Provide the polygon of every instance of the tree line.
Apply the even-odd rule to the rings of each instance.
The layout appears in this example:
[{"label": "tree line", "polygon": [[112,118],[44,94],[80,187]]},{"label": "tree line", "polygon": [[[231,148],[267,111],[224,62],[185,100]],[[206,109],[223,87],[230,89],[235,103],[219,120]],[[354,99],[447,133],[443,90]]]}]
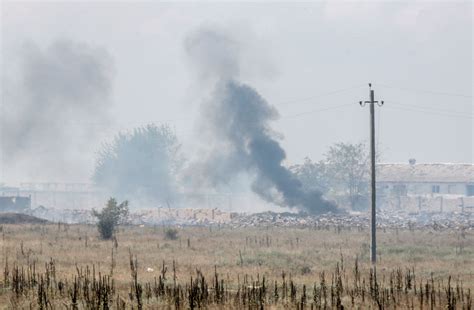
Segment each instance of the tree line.
[{"label": "tree line", "polygon": [[[109,142],[103,144],[97,156],[94,172],[92,178],[95,184],[111,195],[121,200],[132,199],[147,203],[169,204],[179,196],[179,174],[186,160],[177,137],[169,126],[149,124],[126,132],[119,133]],[[290,170],[301,182],[306,189],[321,191],[327,199],[334,200],[339,205],[348,207],[354,210],[360,210],[368,207],[369,152],[365,143],[337,143],[329,147],[321,160],[316,161],[306,158],[303,163],[291,166]]]}]

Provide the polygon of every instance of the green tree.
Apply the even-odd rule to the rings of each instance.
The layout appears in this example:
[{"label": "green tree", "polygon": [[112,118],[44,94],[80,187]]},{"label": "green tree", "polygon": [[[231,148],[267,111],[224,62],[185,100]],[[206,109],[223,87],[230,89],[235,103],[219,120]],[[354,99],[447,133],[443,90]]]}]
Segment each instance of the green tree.
[{"label": "green tree", "polygon": [[117,202],[114,198],[110,198],[107,203],[105,207],[99,212],[95,210],[92,211],[94,216],[98,219],[97,225],[101,238],[106,240],[111,239],[115,231],[117,225],[123,223],[127,219],[129,212],[128,205],[128,201],[125,201],[119,204]]},{"label": "green tree", "polygon": [[312,191],[316,190],[322,193],[327,193],[330,187],[326,174],[326,166],[324,161],[317,162],[313,162],[310,158],[306,157],[304,160],[303,164],[291,166],[290,169],[297,177],[303,185],[304,189],[307,191]]},{"label": "green tree", "polygon": [[93,179],[96,184],[115,196],[124,199],[138,199],[142,201],[161,202],[168,202],[174,198],[176,186],[175,176],[182,162],[179,152],[180,146],[176,137],[168,126],[158,126],[152,124],[137,128],[130,132],[118,134],[111,143],[105,143],[98,154]]},{"label": "green tree", "polygon": [[341,193],[348,197],[349,203],[352,209],[360,208],[361,204],[365,207],[364,203],[367,199],[368,193],[368,183],[370,172],[370,157],[365,143],[349,144],[351,143],[337,143],[330,147],[328,151],[325,155],[324,166],[325,164],[325,174],[331,188],[336,194]]},{"label": "green tree", "polygon": [[364,143],[350,144],[352,143],[336,143],[330,147],[324,155],[323,161],[315,162],[306,157],[304,163],[290,167],[291,171],[296,175],[306,189],[319,191],[329,198],[337,200],[342,204],[347,204],[353,209],[367,208],[368,196],[368,182],[370,174],[370,159],[367,147]]}]

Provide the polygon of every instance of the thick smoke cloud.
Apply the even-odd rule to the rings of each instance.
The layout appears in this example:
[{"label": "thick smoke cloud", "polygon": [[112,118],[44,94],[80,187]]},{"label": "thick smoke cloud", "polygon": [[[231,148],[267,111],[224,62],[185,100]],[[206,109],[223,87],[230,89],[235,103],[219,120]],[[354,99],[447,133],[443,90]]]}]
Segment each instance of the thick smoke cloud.
[{"label": "thick smoke cloud", "polygon": [[278,118],[278,113],[275,108],[268,104],[253,88],[237,81],[240,60],[238,52],[233,49],[239,45],[224,33],[206,29],[197,31],[186,40],[186,50],[191,59],[196,63],[198,70],[209,70],[199,75],[213,75],[215,83],[211,98],[203,104],[201,112],[207,152],[205,160],[198,165],[198,175],[203,176],[210,185],[217,186],[245,173],[253,177],[252,190],[265,200],[286,207],[294,207],[312,213],[320,213],[337,210],[335,206],[322,198],[319,192],[305,192],[301,183],[283,164],[286,154],[276,138],[276,134],[272,131],[269,122]]},{"label": "thick smoke cloud", "polygon": [[3,112],[1,116],[2,152],[2,165],[13,167],[7,177],[14,178],[13,173],[21,174],[21,179],[38,180],[61,180],[66,176],[70,181],[75,176],[87,177],[91,171],[86,168],[89,164],[100,139],[100,132],[109,121],[108,114],[110,103],[111,81],[113,73],[111,59],[105,51],[93,48],[87,45],[60,39],[44,49],[32,43],[27,44],[20,55],[20,64],[14,77],[9,77],[9,82],[4,81],[5,90],[3,96]]}]

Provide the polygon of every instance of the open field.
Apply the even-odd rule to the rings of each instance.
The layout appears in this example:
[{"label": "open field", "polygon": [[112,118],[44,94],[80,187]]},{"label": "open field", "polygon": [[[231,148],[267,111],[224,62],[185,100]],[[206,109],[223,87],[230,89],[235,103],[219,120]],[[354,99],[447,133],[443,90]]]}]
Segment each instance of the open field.
[{"label": "open field", "polygon": [[342,305],[346,308],[446,308],[471,309],[474,284],[474,230],[382,229],[378,231],[379,252],[376,272],[369,263],[369,234],[366,229],[329,227],[321,228],[257,227],[233,229],[224,227],[192,227],[178,228],[177,240],[167,238],[164,227],[129,226],[120,228],[114,241],[99,240],[95,226],[58,224],[36,225],[1,225],[1,260],[3,275],[0,280],[0,303],[4,309],[15,308],[67,308],[71,309],[120,308],[163,308],[167,307],[246,308],[336,308]]}]

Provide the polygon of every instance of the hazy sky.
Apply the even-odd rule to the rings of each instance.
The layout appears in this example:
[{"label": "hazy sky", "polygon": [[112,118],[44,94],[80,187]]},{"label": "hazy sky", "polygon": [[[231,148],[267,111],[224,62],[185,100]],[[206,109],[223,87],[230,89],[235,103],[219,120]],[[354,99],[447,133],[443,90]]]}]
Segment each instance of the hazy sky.
[{"label": "hazy sky", "polygon": [[[368,82],[372,82],[377,99],[385,101],[385,105],[377,110],[377,137],[384,162],[407,162],[409,158],[416,158],[418,162],[473,162],[472,43],[472,5],[470,1],[383,1],[359,2],[323,1],[312,3],[274,3],[262,2],[217,4],[208,2],[181,3],[92,1],[68,2],[27,2],[1,1],[1,35],[2,75],[15,77],[22,49],[32,42],[43,49],[59,38],[76,41],[105,50],[112,58],[114,70],[112,89],[112,117],[116,125],[101,125],[79,120],[103,133],[112,134],[118,129],[125,129],[151,122],[170,123],[187,149],[200,137],[195,123],[198,104],[210,94],[201,85],[184,52],[184,39],[191,32],[203,26],[223,29],[236,38],[244,63],[241,72],[241,79],[252,86],[280,111],[280,119],[274,122],[273,128],[282,135],[282,143],[288,155],[287,164],[299,163],[307,156],[318,161],[330,145],[336,142],[356,142],[369,139],[369,107],[361,108],[357,101],[368,99]],[[83,174],[68,176],[71,181],[87,180],[98,145],[92,142],[83,152]],[[21,178],[28,179],[29,175],[24,173]]]}]

